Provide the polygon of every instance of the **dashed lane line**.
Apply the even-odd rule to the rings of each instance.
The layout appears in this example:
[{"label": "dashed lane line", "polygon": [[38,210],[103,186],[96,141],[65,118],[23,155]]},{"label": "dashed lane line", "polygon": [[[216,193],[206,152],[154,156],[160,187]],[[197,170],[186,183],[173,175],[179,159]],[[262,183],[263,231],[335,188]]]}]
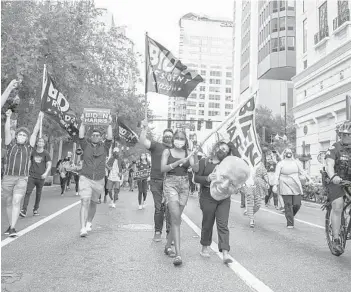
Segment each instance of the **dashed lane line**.
[{"label": "dashed lane line", "polygon": [[[250,287],[253,291],[260,292],[272,292],[274,291],[267,286],[261,281],[252,274],[238,262],[231,256],[229,257],[234,261],[227,266],[239,277],[244,281],[246,285]],[[194,223],[183,213],[182,218],[189,226],[198,236],[201,236],[201,229]],[[221,254],[219,251],[216,243],[212,241],[210,248],[215,252],[220,259],[223,260],[222,252]]]},{"label": "dashed lane line", "polygon": [[20,231],[16,234],[19,236],[12,238],[9,237],[1,241],[1,248],[7,245],[16,240],[27,233],[33,230],[47,222],[63,213],[68,210],[74,207],[79,204],[80,204],[80,201],[78,201],[74,203],[50,215]]}]

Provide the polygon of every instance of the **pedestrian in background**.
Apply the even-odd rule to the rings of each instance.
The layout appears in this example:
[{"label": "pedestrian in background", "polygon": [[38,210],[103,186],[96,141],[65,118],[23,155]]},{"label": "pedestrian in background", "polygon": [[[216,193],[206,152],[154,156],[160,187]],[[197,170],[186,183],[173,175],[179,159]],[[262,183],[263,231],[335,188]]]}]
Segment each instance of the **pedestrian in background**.
[{"label": "pedestrian in background", "polygon": [[[145,203],[147,195],[147,182],[148,178],[143,178],[145,179],[139,179],[137,180],[138,190],[138,196],[139,210],[143,209],[146,205]],[[145,153],[142,153],[139,161],[136,165],[137,171],[150,170],[151,167],[148,161]]]},{"label": "pedestrian in background", "polygon": [[285,215],[287,222],[287,228],[294,228],[294,217],[298,212],[301,206],[301,196],[303,192],[302,186],[299,175],[303,176],[307,179],[311,180],[310,179],[306,172],[303,170],[302,166],[298,161],[294,159],[293,154],[291,149],[288,148],[283,151],[283,159],[277,164],[276,171],[276,177],[275,184],[273,190],[275,192],[279,191],[280,195],[282,195],[284,201],[285,211]]},{"label": "pedestrian in background", "polygon": [[265,197],[265,206],[267,207],[269,206],[269,202],[272,196],[273,196],[274,205],[277,210],[278,210],[278,197],[277,193],[273,192],[273,188],[275,181],[275,174],[277,162],[275,158],[275,156],[272,151],[268,150],[266,154],[265,165],[267,171],[269,186],[268,192],[266,196]]}]

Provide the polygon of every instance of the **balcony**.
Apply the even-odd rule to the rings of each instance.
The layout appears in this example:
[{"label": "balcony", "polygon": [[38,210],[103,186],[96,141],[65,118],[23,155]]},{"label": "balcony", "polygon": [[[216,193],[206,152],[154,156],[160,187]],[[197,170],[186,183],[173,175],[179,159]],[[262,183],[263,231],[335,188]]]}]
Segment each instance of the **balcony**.
[{"label": "balcony", "polygon": [[327,25],[324,29],[318,32],[314,35],[314,40],[315,48],[317,48],[323,45],[329,38],[329,28]]},{"label": "balcony", "polygon": [[341,14],[336,17],[333,21],[333,34],[337,34],[343,30],[346,27],[351,24],[350,19],[350,9],[347,9],[343,11],[342,10]]}]

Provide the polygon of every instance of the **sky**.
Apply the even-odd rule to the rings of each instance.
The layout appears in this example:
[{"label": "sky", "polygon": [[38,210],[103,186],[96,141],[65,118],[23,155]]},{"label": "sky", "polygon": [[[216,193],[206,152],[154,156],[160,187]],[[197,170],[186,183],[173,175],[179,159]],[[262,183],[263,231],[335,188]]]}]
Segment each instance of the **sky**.
[{"label": "sky", "polygon": [[[178,56],[179,29],[179,21],[181,17],[188,13],[203,14],[213,17],[217,17],[233,19],[233,12],[234,0],[178,0],[174,1],[164,0],[95,0],[96,6],[100,8],[106,8],[114,15],[115,25],[120,26],[125,25],[127,37],[131,39],[135,44],[135,52],[140,52],[144,57],[145,47],[145,33],[148,32],[148,35],[168,49],[176,56]],[[168,103],[168,98],[151,92],[148,96],[150,103],[150,108],[157,114],[163,117],[167,117]],[[142,64],[139,71],[145,72]]]}]

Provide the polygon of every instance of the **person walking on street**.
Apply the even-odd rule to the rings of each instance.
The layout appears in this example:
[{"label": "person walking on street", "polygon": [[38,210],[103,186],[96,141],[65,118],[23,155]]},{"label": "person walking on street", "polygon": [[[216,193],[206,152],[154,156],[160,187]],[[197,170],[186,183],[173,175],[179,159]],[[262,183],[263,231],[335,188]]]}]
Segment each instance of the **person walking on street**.
[{"label": "person walking on street", "polygon": [[69,155],[70,152],[67,153],[69,154],[65,158],[58,161],[56,167],[58,174],[59,172],[60,178],[61,191],[61,195],[62,197],[67,189],[67,180],[69,179],[68,174],[68,170],[70,169],[71,165],[71,158]]},{"label": "person walking on street", "polygon": [[112,142],[113,135],[111,123],[111,116],[109,116],[109,124],[107,130],[107,135],[106,140],[102,143],[102,135],[100,131],[96,129],[93,130],[90,139],[85,138],[85,126],[83,122],[80,127],[79,132],[80,145],[83,151],[82,159],[83,163],[82,169],[80,173],[79,188],[79,194],[81,199],[80,220],[81,227],[80,234],[81,237],[87,237],[87,232],[91,231],[93,218],[94,218],[100,194],[104,191],[104,180],[105,174],[106,158],[109,152]]},{"label": "person walking on street", "polygon": [[273,192],[273,188],[275,179],[275,175],[276,167],[277,163],[272,151],[268,151],[266,155],[266,166],[269,184],[268,194],[266,195],[265,200],[265,206],[268,207],[269,201],[273,195],[274,205],[277,210],[278,210],[278,194]]},{"label": "person walking on street", "polygon": [[[43,185],[44,187],[45,180],[48,176],[51,170],[52,162],[50,155],[48,151],[44,149],[45,143],[44,139],[38,136],[36,147],[32,152],[30,156],[30,163],[29,176],[28,180],[26,193],[24,199],[23,205],[20,214],[21,217],[26,217],[27,213],[27,209],[29,202],[30,196],[35,186],[36,190],[36,197],[33,212],[34,217],[39,215],[38,211],[42,193]],[[33,133],[38,131],[40,124],[41,119],[44,114],[40,111],[39,117],[36,124],[35,129]]]},{"label": "person walking on street", "polygon": [[[119,149],[120,148],[116,147],[113,150],[112,157],[110,158],[106,164],[106,168],[108,169],[109,173],[107,183],[107,187],[109,194],[111,200],[110,207],[115,208],[115,203],[118,199],[121,183],[122,185],[122,170],[125,169],[125,165],[123,159],[120,158],[119,153]],[[112,193],[113,191],[114,195],[112,197]]]},{"label": "person walking on street", "polygon": [[161,143],[155,141],[151,141],[146,137],[147,133],[148,123],[146,119],[142,123],[142,130],[140,135],[139,142],[147,148],[151,153],[151,163],[150,186],[154,201],[155,211],[154,216],[155,232],[153,241],[157,242],[161,241],[162,228],[163,229],[164,218],[166,215],[166,233],[169,234],[170,228],[169,214],[165,205],[162,199],[163,197],[163,185],[164,175],[161,171],[161,160],[163,151],[166,149],[172,148],[173,135],[173,131],[169,129],[164,130],[163,135],[163,142]]},{"label": "person walking on street", "polygon": [[300,179],[300,175],[304,176],[306,179],[310,180],[309,176],[306,173],[303,169],[301,164],[294,159],[293,154],[291,149],[288,148],[283,151],[283,159],[277,164],[275,184],[273,188],[273,192],[277,192],[279,186],[279,192],[282,196],[284,201],[285,211],[285,215],[287,222],[287,228],[294,228],[294,218],[301,206],[301,196],[303,192],[302,185]]},{"label": "person walking on street", "polygon": [[9,110],[6,113],[6,120],[4,128],[5,136],[5,144],[7,149],[6,166],[3,178],[1,182],[2,186],[2,194],[6,200],[6,205],[7,217],[9,224],[9,226],[5,233],[12,237],[18,236],[15,229],[20,213],[21,201],[26,192],[29,173],[31,151],[35,145],[37,135],[39,128],[35,127],[28,143],[29,131],[26,127],[21,127],[16,130],[15,139],[12,140],[10,120],[12,112],[13,111]]},{"label": "person walking on street", "polygon": [[[198,171],[198,163],[196,154],[189,157],[188,143],[185,132],[177,130],[174,134],[173,148],[163,150],[161,165],[161,172],[166,174],[163,186],[164,196],[165,202],[169,211],[170,216],[171,228],[165,248],[165,254],[171,257],[175,257],[173,263],[176,266],[183,264],[180,252],[180,232],[181,216],[189,197],[189,192],[188,169],[190,166],[196,171]],[[171,247],[172,241],[174,241],[175,249],[175,253],[173,252]]]},{"label": "person walking on street", "polygon": [[[141,210],[146,207],[145,206],[146,204],[145,203],[147,195],[147,182],[148,178],[143,178],[145,179],[140,179],[137,181],[138,187],[138,196],[139,210]],[[140,159],[139,163],[136,164],[137,171],[149,170],[151,167],[148,161],[145,153],[142,153],[140,157]]]},{"label": "person walking on street", "polygon": [[66,190],[70,190],[70,186],[72,178],[73,175],[74,177],[74,173],[71,171],[74,170],[75,165],[74,164],[72,156],[72,152],[69,151],[67,154],[67,161],[69,161],[69,167],[67,169],[67,175]]}]

